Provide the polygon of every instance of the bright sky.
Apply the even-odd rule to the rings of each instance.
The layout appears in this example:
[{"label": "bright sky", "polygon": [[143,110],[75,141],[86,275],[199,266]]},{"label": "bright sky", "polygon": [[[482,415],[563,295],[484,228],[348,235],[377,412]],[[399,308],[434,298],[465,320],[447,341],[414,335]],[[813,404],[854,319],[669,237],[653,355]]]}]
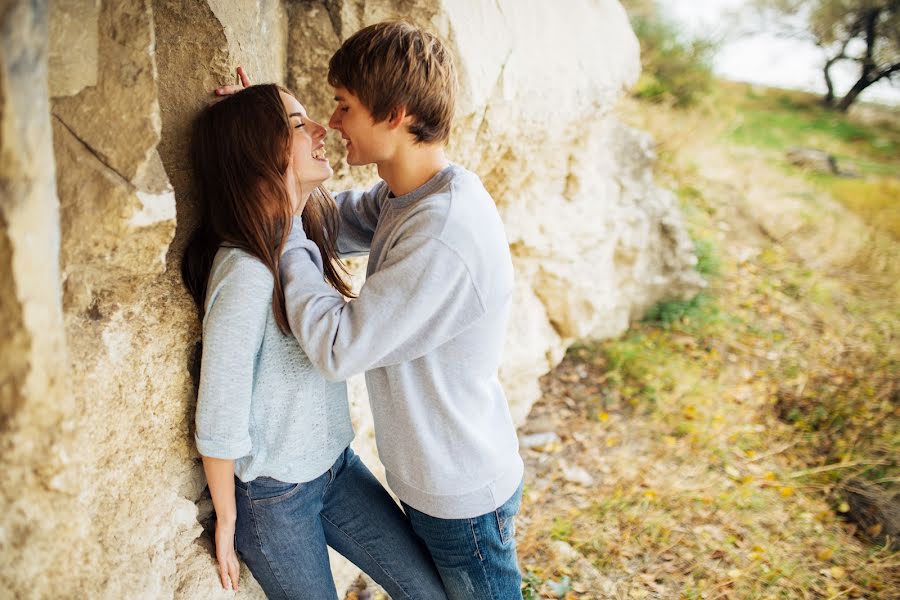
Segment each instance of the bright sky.
[{"label": "bright sky", "polygon": [[[825,60],[820,50],[814,44],[795,40],[785,40],[766,33],[759,33],[740,38],[728,37],[719,50],[714,63],[715,72],[725,78],[779,87],[803,89],[820,93],[826,92],[822,72]],[[748,0],[660,0],[660,4],[670,17],[693,33],[705,36],[727,35],[735,26],[734,14],[748,13]],[[900,101],[900,85],[893,86],[883,80],[863,92],[861,99],[899,105]],[[844,63],[832,69],[836,91],[840,96],[856,81],[856,72],[852,63]]]}]

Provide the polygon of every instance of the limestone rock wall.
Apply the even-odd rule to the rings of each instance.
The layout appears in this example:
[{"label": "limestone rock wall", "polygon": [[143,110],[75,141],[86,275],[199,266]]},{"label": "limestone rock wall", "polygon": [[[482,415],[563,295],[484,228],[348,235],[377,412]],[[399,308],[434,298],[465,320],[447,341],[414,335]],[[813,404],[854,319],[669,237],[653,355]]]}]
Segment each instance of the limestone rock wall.
[{"label": "limestone rock wall", "polygon": [[[638,47],[621,6],[613,0],[572,0],[564,6],[533,0],[326,0],[209,0],[194,2],[175,0],[1,0],[0,7],[0,291],[0,589],[16,598],[211,598],[232,596],[219,588],[207,526],[212,511],[192,437],[199,334],[196,312],[177,274],[181,250],[195,223],[187,149],[191,121],[215,86],[233,81],[234,66],[243,64],[256,81],[278,81],[292,87],[312,115],[326,120],[332,107],[325,74],[329,54],[358,27],[387,18],[408,17],[440,34],[457,54],[462,95],[449,155],[482,175],[506,222],[519,280],[502,377],[519,423],[538,394],[537,381],[578,337],[616,335],[659,298],[690,294],[699,286],[692,250],[671,195],[653,185],[651,140],[617,122],[608,111],[638,73]],[[356,378],[351,384],[360,451],[374,467],[371,428],[363,384]],[[328,148],[337,172],[332,189],[372,183],[375,172],[347,169],[336,135]],[[243,597],[263,597],[245,569]],[[340,587],[354,571],[335,560]]]},{"label": "limestone rock wall", "polygon": [[53,153],[48,90],[47,58],[48,52],[46,6],[40,2],[0,3],[0,276],[0,464],[0,589],[13,598],[20,589],[32,589],[34,597],[51,597],[52,585],[42,577],[46,571],[59,573],[59,585],[72,584],[77,560],[59,550],[87,537],[74,506],[71,439],[74,410],[66,379],[67,367],[59,273],[59,213],[53,169]]}]

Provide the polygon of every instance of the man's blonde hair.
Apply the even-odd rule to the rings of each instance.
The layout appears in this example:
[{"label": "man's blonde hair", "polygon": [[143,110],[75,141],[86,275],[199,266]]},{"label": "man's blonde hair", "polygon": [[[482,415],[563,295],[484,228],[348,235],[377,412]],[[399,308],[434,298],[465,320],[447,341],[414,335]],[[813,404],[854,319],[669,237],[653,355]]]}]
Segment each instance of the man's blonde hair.
[{"label": "man's blonde hair", "polygon": [[437,37],[405,21],[388,21],[365,27],[346,40],[329,61],[328,82],[334,87],[343,87],[352,92],[371,113],[376,122],[384,121],[398,108],[403,107],[415,120],[409,129],[419,143],[447,142],[454,112],[457,89],[456,72],[451,54]]}]

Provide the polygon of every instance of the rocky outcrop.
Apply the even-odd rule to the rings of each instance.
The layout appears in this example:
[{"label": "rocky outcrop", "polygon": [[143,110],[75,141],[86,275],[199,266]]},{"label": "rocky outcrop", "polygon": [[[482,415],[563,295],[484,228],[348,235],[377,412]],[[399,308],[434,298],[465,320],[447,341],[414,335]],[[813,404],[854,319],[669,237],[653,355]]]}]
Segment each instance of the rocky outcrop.
[{"label": "rocky outcrop", "polygon": [[[386,18],[409,17],[442,35],[457,56],[462,91],[450,149],[452,158],[482,175],[506,222],[519,281],[502,377],[517,421],[522,421],[538,392],[537,378],[555,365],[573,339],[616,335],[659,298],[690,294],[698,288],[692,249],[671,195],[653,185],[651,140],[616,121],[609,109],[638,73],[638,46],[618,2],[571,3],[565,11],[541,1],[390,0],[325,2],[264,0],[187,2],[152,0],[47,2],[10,0],[0,6],[0,233],[2,386],[0,390],[0,498],[0,585],[14,598],[210,598],[231,596],[218,587],[210,537],[201,533],[212,512],[192,436],[199,330],[195,311],[177,276],[181,249],[195,222],[186,147],[191,121],[216,85],[233,81],[233,67],[242,63],[257,81],[279,81],[294,89],[311,114],[325,119],[331,110],[331,91],[324,79],[328,57],[356,28]],[[360,449],[372,464],[374,452],[364,387],[357,378],[351,385]],[[347,169],[337,139],[328,148],[337,170],[332,189],[372,183],[374,171]],[[243,597],[262,597],[245,569]],[[342,583],[354,572],[336,565]]]},{"label": "rocky outcrop", "polygon": [[[60,245],[59,210],[56,198],[47,70],[48,52],[46,7],[40,2],[3,3],[0,7],[0,275],[0,475],[0,589],[14,598],[21,589],[23,597],[52,597],[51,590],[74,582],[79,560],[65,551],[87,536],[75,508],[77,476],[73,473],[74,454],[71,439],[75,414],[66,379],[67,368],[58,258]],[[60,575],[54,582],[44,578],[47,571]]]}]

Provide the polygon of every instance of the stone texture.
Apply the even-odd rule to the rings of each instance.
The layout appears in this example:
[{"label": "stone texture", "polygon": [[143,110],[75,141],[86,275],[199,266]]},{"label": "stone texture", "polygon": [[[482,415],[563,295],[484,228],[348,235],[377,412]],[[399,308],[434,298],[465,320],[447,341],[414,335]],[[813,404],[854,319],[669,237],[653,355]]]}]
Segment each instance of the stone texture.
[{"label": "stone texture", "polygon": [[[662,297],[687,295],[699,287],[692,250],[671,195],[652,184],[652,140],[618,123],[608,111],[638,73],[638,47],[621,6],[612,0],[572,0],[565,8],[536,0],[377,0],[279,1],[75,0],[67,2],[4,0],[0,5],[0,300],[2,364],[0,376],[0,586],[14,598],[233,598],[218,585],[211,535],[212,509],[192,437],[199,334],[196,311],[181,284],[178,267],[183,244],[196,223],[187,152],[191,122],[217,85],[233,82],[235,65],[244,64],[254,81],[287,82],[313,117],[326,121],[333,105],[325,77],[329,55],[358,27],[387,18],[407,16],[441,34],[457,56],[461,84],[460,105],[449,151],[451,158],[481,174],[507,224],[518,280],[502,377],[517,424],[522,422],[539,391],[537,378],[558,363],[568,345],[578,337],[615,335]],[[350,380],[356,447],[379,475],[363,379]],[[328,148],[337,172],[331,189],[372,184],[374,169],[347,169],[336,135]],[[336,555],[333,562],[339,589],[352,581],[356,571]],[[241,598],[261,598],[263,594],[244,568]],[[354,262],[355,280],[359,286],[365,261]]]},{"label": "stone texture", "polygon": [[155,0],[154,6],[157,40],[156,60],[159,71],[159,95],[163,124],[163,138],[158,147],[165,169],[176,191],[178,228],[168,258],[171,267],[177,266],[184,243],[194,227],[194,204],[191,198],[188,151],[191,121],[200,109],[214,99],[211,92],[216,86],[235,83],[235,68],[242,64],[257,82],[283,82],[287,33],[287,20],[282,3],[272,0],[260,0],[253,2],[182,2],[174,0]]},{"label": "stone texture", "polygon": [[20,598],[52,597],[52,590],[70,583],[76,578],[78,558],[63,551],[86,536],[74,502],[77,478],[73,477],[72,403],[66,392],[66,353],[58,276],[59,226],[49,112],[47,62],[47,9],[45,1],[13,2],[0,2],[0,324],[0,487],[0,586],[4,596]]},{"label": "stone texture", "polygon": [[64,0],[55,2],[49,13],[49,83],[51,96],[66,96],[76,94],[86,87],[97,85],[99,47],[98,38],[98,20],[100,8],[100,0]]}]

